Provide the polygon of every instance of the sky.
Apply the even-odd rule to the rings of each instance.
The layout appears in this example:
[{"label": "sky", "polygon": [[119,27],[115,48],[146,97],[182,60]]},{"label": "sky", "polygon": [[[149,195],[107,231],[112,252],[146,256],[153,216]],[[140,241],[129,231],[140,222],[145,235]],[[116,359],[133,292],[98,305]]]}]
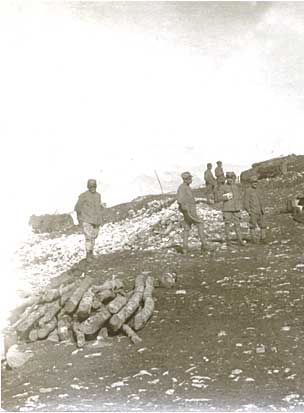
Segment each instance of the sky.
[{"label": "sky", "polygon": [[30,215],[72,211],[80,193],[85,191],[87,178],[96,178],[103,201],[110,205],[128,201],[151,190],[139,176],[154,176],[155,169],[162,180],[168,172],[177,176],[185,170],[204,170],[207,162],[223,161],[224,168],[233,165],[247,169],[252,163],[283,155],[304,153],[304,3],[297,2],[117,2],[0,0],[0,79],[1,195],[1,267],[6,288],[2,288],[1,304],[10,307],[12,299],[8,289],[15,290],[15,280],[10,258],[29,229],[27,224]]},{"label": "sky", "polygon": [[85,191],[87,178],[96,178],[104,201],[111,205],[129,200],[144,193],[146,189],[134,184],[134,177],[143,174],[153,175],[156,169],[160,175],[171,170],[178,173],[200,164],[204,170],[206,162],[215,163],[219,158],[224,163],[248,167],[255,162],[290,153],[303,154],[304,98],[304,3],[296,2],[79,2],[50,1],[44,2],[2,0],[0,6],[0,87],[1,133],[4,158],[1,167],[7,197],[6,216],[23,217],[36,213],[70,212],[73,208],[79,193]]}]

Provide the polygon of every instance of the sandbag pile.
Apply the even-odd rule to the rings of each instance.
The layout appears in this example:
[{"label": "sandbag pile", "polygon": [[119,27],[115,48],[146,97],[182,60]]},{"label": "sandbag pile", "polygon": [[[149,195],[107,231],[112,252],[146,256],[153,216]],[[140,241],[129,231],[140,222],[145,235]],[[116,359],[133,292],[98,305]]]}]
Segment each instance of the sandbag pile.
[{"label": "sandbag pile", "polygon": [[152,295],[154,287],[154,278],[150,276],[138,275],[135,281],[135,286],[132,291],[126,292],[122,281],[118,279],[109,280],[101,284],[96,284],[94,279],[88,276],[73,282],[68,282],[55,289],[48,289],[41,294],[28,299],[23,308],[24,310],[16,323],[12,326],[21,340],[33,342],[47,339],[54,342],[67,341],[75,341],[78,347],[83,347],[88,340],[94,339],[98,336],[104,337],[122,332],[128,336],[134,343],[140,342],[141,338],[135,333],[144,327],[154,312],[154,301]]}]

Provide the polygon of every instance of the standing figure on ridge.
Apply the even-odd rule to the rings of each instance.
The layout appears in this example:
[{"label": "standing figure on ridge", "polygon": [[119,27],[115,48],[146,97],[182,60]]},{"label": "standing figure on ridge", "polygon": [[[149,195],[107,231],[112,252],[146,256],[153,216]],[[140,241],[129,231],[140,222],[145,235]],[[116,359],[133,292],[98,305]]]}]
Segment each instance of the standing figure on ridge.
[{"label": "standing figure on ridge", "polygon": [[104,204],[101,203],[101,198],[100,193],[96,192],[97,184],[95,179],[88,179],[87,186],[88,190],[80,195],[76,204],[74,208],[77,214],[77,218],[85,237],[85,241],[86,255],[87,262],[91,262],[93,259],[93,253],[95,242],[99,232],[99,228],[102,222],[102,209],[104,208]]},{"label": "standing figure on ridge", "polygon": [[206,186],[206,191],[207,203],[210,204],[211,204],[211,194],[214,198],[214,192],[216,185],[216,180],[212,172],[212,165],[213,164],[209,163],[207,164],[207,168],[204,173],[204,178]]},{"label": "standing figure on ridge", "polygon": [[215,169],[215,176],[217,181],[218,187],[224,178],[225,181],[225,175],[223,170],[222,163],[221,161],[217,161],[217,167]]},{"label": "standing figure on ridge", "polygon": [[253,243],[257,243],[256,232],[257,227],[260,228],[260,239],[261,243],[266,243],[266,234],[265,211],[264,200],[259,190],[257,189],[258,179],[256,176],[252,176],[250,179],[251,186],[246,190],[244,200],[244,209],[248,212],[249,216],[249,224],[251,239]]}]

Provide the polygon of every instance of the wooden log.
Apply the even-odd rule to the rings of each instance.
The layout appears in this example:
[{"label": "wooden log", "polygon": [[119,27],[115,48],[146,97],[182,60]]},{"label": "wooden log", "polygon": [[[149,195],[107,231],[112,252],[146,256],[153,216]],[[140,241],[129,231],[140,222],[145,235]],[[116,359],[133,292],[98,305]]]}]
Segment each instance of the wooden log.
[{"label": "wooden log", "polygon": [[112,299],[116,297],[116,294],[111,290],[102,290],[94,295],[92,303],[92,309],[95,310],[99,309],[102,305],[102,303],[108,300]]},{"label": "wooden log", "polygon": [[85,291],[91,286],[93,282],[92,278],[88,276],[84,279],[76,290],[75,290],[71,296],[67,301],[64,306],[65,311],[70,314],[74,312],[80,301]]},{"label": "wooden log", "polygon": [[29,340],[33,342],[37,341],[38,339],[38,330],[37,328],[33,328],[29,333]]},{"label": "wooden log", "polygon": [[134,318],[134,329],[137,331],[143,328],[151,317],[153,313],[154,309],[154,301],[152,295],[154,287],[154,278],[150,276],[149,275],[146,279],[145,284],[145,289],[143,294],[144,306],[141,310],[140,309]]},{"label": "wooden log", "polygon": [[46,309],[45,314],[38,322],[39,327],[43,327],[46,324],[52,320],[61,309],[60,303],[59,300],[56,301],[48,304]]},{"label": "wooden log", "polygon": [[99,309],[101,307],[102,303],[99,298],[98,295],[94,295],[92,303],[92,309],[95,310]]},{"label": "wooden log", "polygon": [[57,299],[60,295],[60,290],[58,289],[49,289],[44,292],[44,293],[41,297],[40,301],[43,302],[47,302],[49,303]]},{"label": "wooden log", "polygon": [[99,332],[98,336],[103,338],[107,338],[108,336],[108,329],[105,327],[103,327]]},{"label": "wooden log", "polygon": [[85,335],[82,329],[82,328],[81,324],[77,321],[74,321],[72,325],[72,329],[75,335],[77,346],[78,347],[83,347],[85,343]]},{"label": "wooden log", "polygon": [[16,329],[18,333],[23,334],[27,332],[40,318],[44,316],[47,306],[45,305],[40,305],[42,306],[38,306],[38,308],[32,312],[18,325]]},{"label": "wooden log", "polygon": [[79,320],[83,320],[87,318],[89,315],[91,311],[94,295],[94,291],[93,293],[92,288],[89,288],[83,295],[81,300],[80,301],[77,311],[77,313]]},{"label": "wooden log", "polygon": [[62,287],[59,288],[60,292],[60,302],[61,306],[63,306],[71,296],[76,288],[77,288],[77,284],[75,283],[73,283],[66,286]]},{"label": "wooden log", "polygon": [[55,317],[52,319],[43,326],[39,328],[37,332],[38,334],[38,338],[41,339],[45,339],[57,326],[57,320]]},{"label": "wooden log", "polygon": [[9,318],[12,325],[17,325],[21,321],[20,319],[24,314],[26,310],[28,315],[35,305],[39,303],[40,299],[40,295],[36,295],[27,298],[13,310]]},{"label": "wooden log", "polygon": [[144,288],[144,281],[145,277],[142,275],[138,275],[135,281],[135,288],[134,292],[129,299],[125,306],[117,313],[112,316],[109,322],[111,329],[115,332],[119,330],[128,318],[132,316],[139,306],[143,296]]},{"label": "wooden log", "polygon": [[68,316],[67,315],[67,313],[66,313],[64,308],[60,308],[62,309],[57,313],[57,319],[58,321],[64,317]]},{"label": "wooden log", "polygon": [[141,274],[137,276],[135,280],[135,291],[138,291],[143,293],[145,288],[145,282],[146,276],[142,274]]},{"label": "wooden log", "polygon": [[28,318],[29,314],[37,310],[40,307],[36,304],[34,304],[31,306],[26,308],[21,317],[20,319],[15,322],[12,326],[12,328],[16,329],[18,325],[22,323]]},{"label": "wooden log", "polygon": [[137,331],[143,328],[151,317],[153,313],[154,309],[154,301],[152,297],[147,297],[144,304],[144,307],[135,315],[134,320],[134,330]]},{"label": "wooden log", "polygon": [[147,297],[152,297],[153,292],[154,288],[154,278],[152,276],[148,276],[145,281],[145,289],[143,293],[143,297],[144,301]]},{"label": "wooden log", "polygon": [[104,284],[100,285],[95,285],[92,287],[94,292],[97,293],[103,290],[118,290],[123,288],[123,286],[124,286],[122,281],[118,279],[113,279],[115,280],[107,280]]},{"label": "wooden log", "polygon": [[109,303],[107,307],[111,314],[115,314],[121,310],[123,306],[127,303],[127,299],[128,300],[126,296],[123,296],[119,294]]},{"label": "wooden log", "polygon": [[94,334],[99,331],[105,322],[111,317],[111,313],[108,310],[103,304],[100,309],[95,313],[81,323],[81,328],[85,335],[90,335]]},{"label": "wooden log", "polygon": [[143,340],[132,330],[133,329],[126,324],[123,324],[122,329],[122,330],[131,340],[134,344],[140,343]]},{"label": "wooden log", "polygon": [[53,342],[58,343],[59,341],[58,329],[56,327],[55,330],[52,331],[47,338],[48,341],[52,341]]},{"label": "wooden log", "polygon": [[115,294],[112,290],[110,290],[106,289],[108,290],[103,290],[97,294],[98,297],[102,304],[106,300],[115,298],[116,295]]},{"label": "wooden log", "polygon": [[59,320],[58,321],[58,325],[57,325],[59,340],[62,341],[70,341],[71,339],[71,329],[70,331],[71,323],[71,316],[70,318],[67,314],[66,316],[64,316]]}]

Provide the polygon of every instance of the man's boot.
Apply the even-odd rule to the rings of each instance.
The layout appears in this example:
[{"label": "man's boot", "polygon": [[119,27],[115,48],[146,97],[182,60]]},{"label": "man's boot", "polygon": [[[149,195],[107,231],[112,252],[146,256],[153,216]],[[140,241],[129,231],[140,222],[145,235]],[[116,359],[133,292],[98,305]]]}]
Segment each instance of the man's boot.
[{"label": "man's boot", "polygon": [[210,248],[206,240],[203,227],[200,223],[198,226],[198,232],[201,243],[201,253],[205,252],[210,250]]},{"label": "man's boot", "polygon": [[212,245],[214,244],[208,244],[206,241],[201,244],[201,253],[204,253],[209,251],[211,252],[216,250],[216,246]]},{"label": "man's boot", "polygon": [[201,246],[200,250],[202,254],[203,253],[209,250],[208,245],[206,241],[202,241],[204,242],[201,242]]},{"label": "man's boot", "polygon": [[256,236],[256,231],[254,229],[250,229],[251,242],[254,244],[258,244],[256,243],[258,242]]},{"label": "man's boot", "polygon": [[261,229],[260,242],[263,244],[267,244],[266,235],[266,229]]},{"label": "man's boot", "polygon": [[93,261],[93,252],[92,250],[88,250],[86,254],[86,260],[89,264],[90,263]]},{"label": "man's boot", "polygon": [[225,225],[225,235],[226,245],[229,246],[231,245],[231,242],[229,238],[229,226],[227,225]]},{"label": "man's boot", "polygon": [[183,238],[183,247],[182,252],[183,254],[187,254],[189,251],[188,239],[189,235],[186,231],[184,231]]},{"label": "man's boot", "polygon": [[247,244],[245,242],[242,238],[241,232],[240,228],[236,228],[236,233],[239,244],[239,245],[244,246]]}]

